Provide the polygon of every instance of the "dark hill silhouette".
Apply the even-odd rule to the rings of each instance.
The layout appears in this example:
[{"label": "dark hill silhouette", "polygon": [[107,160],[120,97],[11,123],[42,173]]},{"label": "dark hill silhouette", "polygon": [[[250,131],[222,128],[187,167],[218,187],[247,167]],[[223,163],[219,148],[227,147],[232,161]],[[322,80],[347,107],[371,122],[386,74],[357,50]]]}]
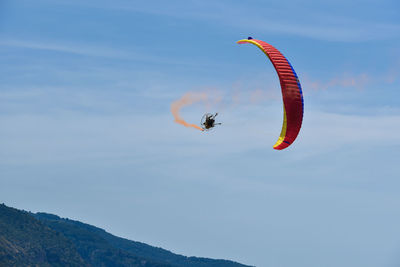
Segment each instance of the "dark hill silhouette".
[{"label": "dark hill silhouette", "polygon": [[0,266],[42,266],[46,267],[59,266],[90,266],[82,258],[76,250],[72,242],[59,233],[49,228],[41,223],[26,212],[20,211],[0,204]]},{"label": "dark hill silhouette", "polygon": [[0,266],[84,266],[115,267],[119,266],[166,267],[246,267],[245,265],[230,261],[178,255],[164,249],[151,246],[146,244],[117,237],[97,227],[77,221],[61,218],[56,215],[45,213],[32,213],[7,207],[3,203],[0,207]]}]

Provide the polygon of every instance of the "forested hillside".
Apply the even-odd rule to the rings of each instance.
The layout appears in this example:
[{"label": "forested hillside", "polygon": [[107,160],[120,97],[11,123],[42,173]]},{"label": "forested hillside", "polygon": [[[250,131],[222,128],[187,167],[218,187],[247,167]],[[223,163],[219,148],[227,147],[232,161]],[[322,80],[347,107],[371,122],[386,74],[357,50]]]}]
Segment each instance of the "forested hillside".
[{"label": "forested hillside", "polygon": [[178,255],[164,249],[114,236],[99,228],[77,221],[61,218],[55,215],[44,213],[32,213],[11,208],[1,204],[0,209],[0,266],[87,266],[112,267],[116,266],[149,267],[243,267],[247,266],[232,261],[193,257]]}]

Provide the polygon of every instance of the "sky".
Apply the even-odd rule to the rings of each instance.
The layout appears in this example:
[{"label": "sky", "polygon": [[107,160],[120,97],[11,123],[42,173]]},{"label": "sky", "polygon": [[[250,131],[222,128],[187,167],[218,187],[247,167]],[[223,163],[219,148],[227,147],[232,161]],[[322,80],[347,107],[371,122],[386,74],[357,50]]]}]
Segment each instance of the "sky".
[{"label": "sky", "polygon": [[[183,255],[228,259],[255,266],[292,267],[395,267],[400,265],[400,92],[400,2],[396,0],[277,1],[235,0],[205,1],[67,0],[0,0],[0,151],[0,201],[9,206],[34,212],[43,211],[78,220],[103,228],[115,235],[161,247]],[[302,130],[293,145],[282,151],[272,149],[280,133],[283,113],[279,82],[272,65],[258,49],[250,45],[239,45],[235,42],[248,36],[268,42],[280,50],[295,68],[303,88],[305,108]],[[219,112],[220,127],[206,133],[176,124],[170,111],[171,104],[189,92],[207,94],[210,101],[183,107],[180,115],[191,123],[198,123],[205,112]]]}]

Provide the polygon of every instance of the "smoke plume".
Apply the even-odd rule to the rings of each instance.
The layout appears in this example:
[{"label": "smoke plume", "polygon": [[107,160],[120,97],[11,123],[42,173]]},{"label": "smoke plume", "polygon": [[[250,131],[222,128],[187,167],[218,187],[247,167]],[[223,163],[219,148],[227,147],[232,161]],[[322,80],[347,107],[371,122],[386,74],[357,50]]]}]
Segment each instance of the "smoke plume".
[{"label": "smoke plume", "polygon": [[180,111],[183,107],[191,105],[198,102],[206,102],[207,100],[207,94],[205,93],[199,93],[189,92],[184,95],[178,100],[177,100],[171,104],[171,111],[174,117],[174,121],[179,124],[183,125],[187,127],[191,127],[201,131],[203,131],[203,129],[199,126],[195,124],[187,123],[180,115]]}]

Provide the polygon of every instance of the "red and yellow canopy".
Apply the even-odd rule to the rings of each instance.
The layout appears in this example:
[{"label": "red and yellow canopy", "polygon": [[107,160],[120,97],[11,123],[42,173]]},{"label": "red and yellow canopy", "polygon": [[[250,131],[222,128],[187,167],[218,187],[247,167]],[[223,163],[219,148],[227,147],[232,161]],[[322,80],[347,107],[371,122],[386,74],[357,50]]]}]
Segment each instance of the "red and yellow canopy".
[{"label": "red and yellow canopy", "polygon": [[279,77],[282,92],[284,111],[284,117],[283,124],[280,136],[273,148],[279,150],[284,149],[292,144],[296,138],[300,130],[302,124],[304,105],[301,85],[296,73],[291,65],[281,52],[271,45],[263,41],[250,38],[246,39],[240,40],[237,43],[241,44],[246,43],[250,43],[255,45],[265,53],[272,63]]}]

